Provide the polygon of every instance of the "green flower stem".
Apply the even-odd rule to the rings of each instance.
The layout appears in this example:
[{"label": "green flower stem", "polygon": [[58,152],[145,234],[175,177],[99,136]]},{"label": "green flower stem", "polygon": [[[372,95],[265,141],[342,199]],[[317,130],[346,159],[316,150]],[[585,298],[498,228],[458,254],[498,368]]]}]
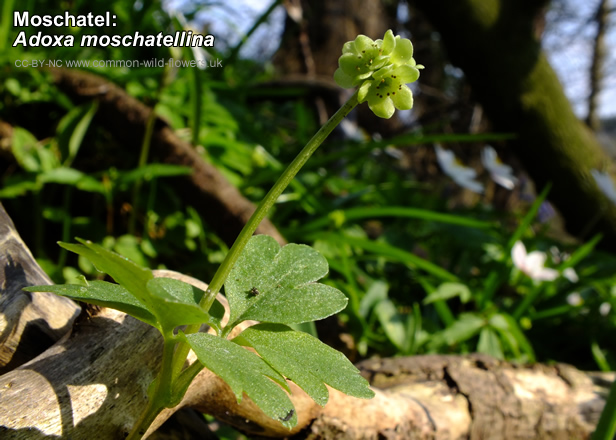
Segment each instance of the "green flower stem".
[{"label": "green flower stem", "polygon": [[11,22],[12,12],[14,9],[15,0],[5,0],[2,10],[2,18],[0,28],[0,52],[5,53],[6,48],[10,45],[9,37],[9,30],[11,26]]},{"label": "green flower stem", "polygon": [[[215,274],[200,304],[203,309],[208,311],[245,246],[269,210],[306,162],[332,131],[355,107],[358,103],[357,90],[349,99],[319,130],[306,145],[280,177],[261,202],[242,230]],[[181,371],[190,348],[186,343],[180,343],[176,352],[173,370],[173,378],[177,377]],[[185,334],[193,333],[199,330],[200,325],[191,325],[184,330]]]},{"label": "green flower stem", "polygon": [[[156,109],[168,80],[171,70],[165,67],[162,74],[151,110],[146,122],[145,132],[142,142],[138,164],[138,168],[144,167],[147,163],[151,145],[151,141],[157,117]],[[129,219],[128,230],[131,235],[135,235],[137,214],[140,192],[143,182],[143,178],[140,177],[135,183],[133,188],[132,203],[132,211]]]},{"label": "green flower stem", "polygon": [[356,91],[349,99],[319,130],[312,138],[279,178],[261,202],[242,230],[214,276],[206,293],[200,304],[206,311],[210,308],[217,294],[222,287],[227,277],[247,243],[269,210],[299,171],[311,156],[333,130],[353,109],[358,103]]},{"label": "green flower stem", "polygon": [[[72,224],[72,220],[71,216],[66,215],[62,222],[62,241],[67,242],[71,240],[70,233],[71,228]],[[64,191],[63,202],[63,208],[68,214],[72,198],[73,187],[68,185]],[[62,247],[58,259],[58,267],[61,268],[65,267],[68,251]]]},{"label": "green flower stem", "polygon": [[616,434],[616,380],[612,383],[610,391],[596,429],[591,438],[593,440],[612,440]]},{"label": "green flower stem", "polygon": [[148,404],[126,440],[137,440],[141,439],[149,427],[158,415],[163,409],[168,407],[172,397],[171,389],[172,385],[174,353],[176,344],[176,340],[171,333],[164,336],[164,342],[162,363],[161,368],[155,381],[155,387],[148,400]]},{"label": "green flower stem", "polygon": [[527,310],[537,299],[543,291],[544,283],[540,283],[542,284],[535,285],[531,291],[525,295],[523,299],[518,305],[515,309],[512,315],[514,319],[519,320],[522,316]]},{"label": "green flower stem", "polygon": [[[152,107],[146,123],[145,132],[141,146],[140,155],[137,167],[138,168],[144,167],[147,163],[153,131],[156,120],[156,107],[158,100],[158,95],[156,101]],[[128,228],[131,235],[135,235],[138,204],[139,202],[139,197],[142,185],[142,178],[140,177],[135,183],[133,188],[132,203],[132,210],[130,215]]]}]

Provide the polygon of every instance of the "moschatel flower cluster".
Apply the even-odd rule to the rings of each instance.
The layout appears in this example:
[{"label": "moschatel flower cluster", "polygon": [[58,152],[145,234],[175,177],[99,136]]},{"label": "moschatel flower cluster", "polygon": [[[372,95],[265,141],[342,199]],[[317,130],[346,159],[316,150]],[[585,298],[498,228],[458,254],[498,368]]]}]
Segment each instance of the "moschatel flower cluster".
[{"label": "moschatel flower cluster", "polygon": [[419,72],[424,66],[416,64],[413,58],[413,46],[410,40],[393,35],[392,31],[388,30],[382,40],[378,39],[374,41],[365,35],[360,35],[353,41],[349,41],[343,46],[342,55],[339,59],[339,66],[334,75],[335,81],[342,87],[347,88],[359,86],[358,97],[358,103],[367,101],[370,108],[377,116],[388,119],[392,116],[396,108],[400,110],[407,110],[413,107],[413,97],[411,91],[406,84],[416,81],[419,77]]}]

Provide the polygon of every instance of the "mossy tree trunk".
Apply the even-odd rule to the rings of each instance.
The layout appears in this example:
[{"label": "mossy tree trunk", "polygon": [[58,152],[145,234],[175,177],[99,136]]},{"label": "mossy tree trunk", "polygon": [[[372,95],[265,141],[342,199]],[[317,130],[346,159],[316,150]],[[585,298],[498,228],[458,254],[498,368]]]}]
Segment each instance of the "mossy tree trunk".
[{"label": "mossy tree trunk", "polygon": [[540,36],[547,1],[495,0],[413,0],[412,5],[425,14],[439,32],[452,62],[463,70],[477,98],[497,131],[515,133],[516,139],[510,144],[539,189],[550,181],[553,185],[549,198],[564,216],[567,229],[572,233],[586,238],[599,231],[604,234],[603,247],[616,248],[616,207],[601,194],[590,173],[591,169],[615,171],[614,167],[592,132],[576,117],[559,81],[541,48]]}]

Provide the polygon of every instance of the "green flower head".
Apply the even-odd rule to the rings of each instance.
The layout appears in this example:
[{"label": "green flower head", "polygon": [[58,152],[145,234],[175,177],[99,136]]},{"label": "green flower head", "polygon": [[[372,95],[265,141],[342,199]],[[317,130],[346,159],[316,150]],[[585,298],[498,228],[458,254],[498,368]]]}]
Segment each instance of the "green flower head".
[{"label": "green flower head", "polygon": [[374,41],[363,35],[359,35],[355,40],[345,43],[342,55],[339,59],[339,66],[334,75],[335,81],[342,87],[347,88],[359,86],[358,99],[360,103],[367,100],[370,108],[377,116],[390,119],[396,108],[401,110],[410,109],[413,104],[412,93],[406,84],[417,80],[419,76],[419,71],[423,66],[417,65],[413,57],[413,47],[411,41],[394,35],[392,31],[388,30],[383,39]]}]

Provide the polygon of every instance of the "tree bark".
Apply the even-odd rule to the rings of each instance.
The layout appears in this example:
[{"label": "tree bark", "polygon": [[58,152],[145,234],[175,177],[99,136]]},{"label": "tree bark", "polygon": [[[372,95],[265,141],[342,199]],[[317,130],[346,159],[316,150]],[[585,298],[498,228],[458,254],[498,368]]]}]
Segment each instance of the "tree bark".
[{"label": "tree bark", "polygon": [[[37,356],[70,331],[72,325],[80,310],[79,306],[69,299],[45,292],[30,293],[20,290],[24,287],[32,285],[45,285],[53,283],[39,266],[17,232],[13,223],[0,203],[0,374],[10,371]],[[25,339],[27,344],[20,343]]]},{"label": "tree bark", "polygon": [[[583,373],[570,366],[517,366],[482,355],[458,356],[440,356],[434,355],[364,361],[357,366],[374,388],[377,397],[371,400],[356,399],[331,389],[329,403],[322,409],[292,383],[292,397],[298,416],[299,424],[291,431],[266,416],[246,397],[238,404],[230,388],[218,377],[204,369],[192,383],[180,405],[162,412],[152,425],[148,435],[179,409],[192,408],[211,414],[253,437],[288,437],[318,439],[433,439],[536,438],[553,439],[588,438],[597,421],[614,375]],[[147,399],[147,388],[157,371],[162,349],[161,337],[157,330],[120,312],[103,308],[100,314],[79,320],[70,335],[27,363],[0,376],[0,433],[3,439],[29,439],[70,438],[77,440],[98,438],[123,439],[135,422]],[[39,281],[33,275],[42,272],[35,262],[28,260],[29,253],[22,241],[14,241],[15,246],[2,246],[1,251],[13,256],[1,259],[7,278],[4,284],[13,284],[13,278]],[[51,300],[43,317],[35,317],[37,321],[53,322],[56,312],[65,308],[63,301]],[[15,237],[16,233],[8,216],[0,216],[0,239]],[[166,271],[156,271],[155,276],[178,277],[206,289],[199,280]],[[21,332],[19,343],[24,346],[34,343],[32,335]],[[23,268],[21,272],[7,270],[14,266]]]},{"label": "tree bark", "polygon": [[593,168],[601,170],[607,167],[613,173],[614,167],[592,132],[576,117],[557,77],[540,48],[540,34],[542,18],[547,1],[536,2],[513,0],[445,0],[438,2],[427,0],[415,0],[411,3],[426,15],[439,32],[452,62],[463,70],[476,96],[497,130],[516,134],[516,138],[511,144],[523,165],[538,186],[542,187],[549,182],[553,183],[549,198],[561,212],[571,233],[586,236],[599,232],[604,234],[603,246],[614,249],[616,245],[616,207],[601,194],[590,173]]},{"label": "tree bark", "polygon": [[[374,439],[378,438],[407,439],[483,439],[487,438],[510,439],[553,439],[588,438],[598,419],[612,375],[589,375],[567,366],[516,366],[487,357],[488,356],[422,356],[371,361],[359,365],[360,369],[371,381],[377,396],[371,400],[355,399],[330,389],[330,401],[322,410],[295,386],[292,397],[299,419],[299,425],[291,431],[263,415],[246,396],[239,405],[227,384],[207,370],[203,370],[194,381],[181,404],[162,413],[153,425],[154,429],[181,407],[189,407],[211,414],[251,436],[323,439]],[[29,363],[0,377],[0,432],[4,439],[64,438],[83,439],[97,438],[120,439],[130,430],[147,398],[147,386],[152,379],[160,359],[161,340],[156,330],[123,314],[108,309],[76,329],[70,339],[53,347]]]},{"label": "tree bark", "polygon": [[333,78],[333,73],[338,67],[338,61],[344,43],[355,38],[359,33],[367,35],[374,39],[382,38],[387,28],[386,13],[380,1],[366,2],[359,0],[343,0],[334,2],[321,0],[317,1],[293,0],[285,3],[288,13],[285,25],[285,30],[280,47],[274,58],[274,62],[279,69],[287,74],[293,73],[297,74],[324,75]]}]

